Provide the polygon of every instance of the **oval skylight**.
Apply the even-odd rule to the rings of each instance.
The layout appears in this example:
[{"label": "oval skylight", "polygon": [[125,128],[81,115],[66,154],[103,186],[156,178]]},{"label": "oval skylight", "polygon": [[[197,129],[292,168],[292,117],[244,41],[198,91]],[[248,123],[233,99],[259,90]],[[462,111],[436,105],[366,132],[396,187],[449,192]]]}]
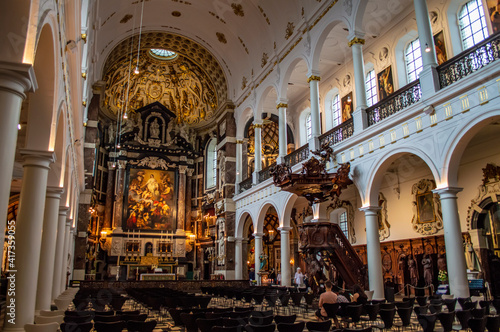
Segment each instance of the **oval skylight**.
[{"label": "oval skylight", "polygon": [[177,53],[169,50],[156,48],[154,49],[150,49],[150,54],[154,57],[160,60],[169,60],[173,59],[177,57]]}]

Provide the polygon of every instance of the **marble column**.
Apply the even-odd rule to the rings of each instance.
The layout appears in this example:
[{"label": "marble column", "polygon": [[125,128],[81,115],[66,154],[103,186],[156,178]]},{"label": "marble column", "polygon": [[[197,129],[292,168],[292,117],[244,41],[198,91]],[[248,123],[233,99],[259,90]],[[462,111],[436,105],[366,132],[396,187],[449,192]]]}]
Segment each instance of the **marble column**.
[{"label": "marble column", "polygon": [[[16,148],[17,144],[18,126],[20,118],[21,106],[22,102],[26,97],[25,93],[31,90],[36,90],[37,85],[32,65],[0,62],[0,104],[2,108],[2,119],[0,122],[0,142],[2,142],[0,149],[0,169],[3,169],[0,173],[0,215],[7,216]],[[0,224],[0,234],[5,234],[6,221],[3,218]]]},{"label": "marble column", "polygon": [[56,247],[55,256],[54,273],[52,285],[52,301],[60,295],[61,283],[61,274],[63,263],[64,248],[65,232],[65,226],[68,212],[69,208],[62,205],[59,209],[57,225],[57,232]]},{"label": "marble column", "polygon": [[281,286],[291,286],[291,278],[292,272],[290,264],[290,231],[293,227],[280,227],[281,243]]},{"label": "marble column", "polygon": [[106,191],[105,212],[104,218],[103,229],[107,230],[111,230],[112,226],[113,216],[113,212],[114,190],[115,177],[116,163],[114,162],[108,162],[108,175]]},{"label": "marble column", "polygon": [[380,207],[370,206],[359,209],[365,213],[367,248],[368,275],[369,279],[369,288],[374,291],[373,299],[385,299],[383,279],[382,262],[380,244],[379,236],[378,215]]},{"label": "marble column", "polygon": [[177,225],[177,232],[184,231],[186,214],[185,216],[185,207],[186,201],[185,203],[186,193],[186,174],[187,166],[182,166],[182,164],[179,168],[179,177],[178,198],[178,202]]},{"label": "marble column", "polygon": [[24,324],[33,323],[35,314],[36,294],[42,236],[43,218],[44,214],[49,166],[54,160],[54,153],[46,151],[36,151],[23,149],[21,153],[23,160],[23,179],[20,197],[19,212],[17,218],[15,239],[16,243],[15,250],[15,266],[9,268],[12,272],[8,272],[7,278],[13,278],[15,285],[15,294],[7,295],[6,304],[15,303],[15,320],[13,325],[8,314],[11,309],[7,309],[4,331],[24,331]]},{"label": "marble column", "polygon": [[279,112],[279,155],[278,162],[280,163],[284,163],[284,158],[287,154],[287,129],[286,114],[286,110],[288,106],[286,103],[280,103],[276,106]]},{"label": "marble column", "polygon": [[355,98],[353,114],[352,115],[355,135],[361,132],[367,127],[367,117],[365,111],[367,107],[366,87],[365,80],[365,73],[362,44],[364,46],[365,40],[358,36],[354,36],[348,44],[352,50],[354,75],[355,93]]},{"label": "marble column", "polygon": [[243,266],[247,266],[243,259],[242,243],[243,239],[244,238],[238,237],[236,237],[235,240],[235,280],[242,280],[243,278]]},{"label": "marble column", "polygon": [[262,238],[264,234],[265,233],[254,233],[255,242],[254,240],[255,248],[254,247],[255,258],[255,276],[258,285],[261,285],[261,278],[259,274],[260,270],[260,256],[262,253],[263,248],[262,243]]},{"label": "marble column", "polygon": [[45,206],[43,225],[40,261],[38,276],[37,294],[36,301],[36,310],[50,310],[50,306],[52,298],[52,291],[56,253],[57,231],[60,199],[64,189],[57,187],[48,187],[47,192]]},{"label": "marble column", "polygon": [[113,229],[121,231],[122,227],[123,213],[124,191],[124,184],[125,180],[126,166],[127,162],[124,160],[118,160],[118,170],[117,175],[118,179],[117,183],[116,194],[113,223]]},{"label": "marble column", "polygon": [[195,169],[187,169],[186,186],[186,190],[185,211],[185,220],[186,230],[191,232],[194,233],[194,226],[192,226],[191,221],[192,191],[192,177],[194,170]]},{"label": "marble column", "polygon": [[[414,5],[417,25],[422,58],[423,68],[419,75],[420,85],[423,100],[430,98],[440,89],[439,77],[436,69],[437,65],[437,58],[435,52],[435,47],[431,24],[430,22],[426,0],[414,0]],[[428,46],[429,52],[425,51]]]},{"label": "marble column", "polygon": [[315,74],[311,74],[307,81],[309,85],[310,95],[311,117],[311,129],[312,133],[311,138],[309,141],[309,151],[315,151],[320,149],[318,138],[321,134],[320,111],[319,102],[319,86],[320,76]]},{"label": "marble column", "polygon": [[450,291],[456,298],[469,296],[469,290],[467,276],[467,269],[464,252],[463,241],[457,202],[457,193],[463,190],[461,188],[447,187],[449,188],[436,189],[432,191],[440,195],[443,223],[447,265]]},{"label": "marble column", "polygon": [[237,139],[236,142],[236,175],[235,192],[239,194],[239,185],[242,180],[242,166],[243,162],[242,157],[243,159],[242,152],[243,140],[241,139]]},{"label": "marble column", "polygon": [[254,136],[255,141],[254,148],[255,148],[254,159],[254,165],[253,182],[254,184],[258,184],[259,180],[259,173],[262,169],[262,156],[261,135],[262,123],[254,123],[255,137]]},{"label": "marble column", "polygon": [[66,219],[64,234],[63,252],[62,269],[60,272],[61,278],[60,288],[60,293],[64,292],[66,290],[67,282],[67,277],[68,263],[69,265],[68,258],[69,248],[70,246],[71,228],[73,221],[72,219]]}]

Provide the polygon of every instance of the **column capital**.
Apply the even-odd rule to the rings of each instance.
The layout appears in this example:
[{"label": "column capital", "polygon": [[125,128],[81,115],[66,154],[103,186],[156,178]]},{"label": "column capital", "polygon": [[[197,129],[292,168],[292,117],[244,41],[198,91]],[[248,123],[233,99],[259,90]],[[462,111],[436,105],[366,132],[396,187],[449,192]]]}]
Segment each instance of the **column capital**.
[{"label": "column capital", "polygon": [[363,207],[359,208],[359,211],[361,211],[365,213],[365,217],[367,215],[376,215],[381,208],[382,207],[376,206],[365,206],[367,207]]},{"label": "column capital", "polygon": [[38,87],[33,66],[31,64],[15,63],[0,61],[0,88],[8,90],[18,95],[25,100],[26,97],[25,92],[34,92]]},{"label": "column capital", "polygon": [[114,171],[116,168],[116,162],[112,161],[109,161],[107,162],[108,168],[109,171]]},{"label": "column capital", "polygon": [[348,46],[351,47],[356,44],[363,45],[365,44],[365,39],[357,37],[352,38],[348,43]]},{"label": "column capital", "polygon": [[307,83],[310,83],[312,81],[318,81],[318,83],[321,79],[320,76],[316,75],[310,75],[307,80]]},{"label": "column capital", "polygon": [[56,199],[60,199],[61,195],[64,193],[64,189],[65,188],[48,186],[47,188],[47,192],[46,197]]},{"label": "column capital", "polygon": [[260,232],[256,232],[255,234],[254,232],[254,237],[257,238],[261,238],[265,235],[264,234],[263,232],[258,233]]},{"label": "column capital", "polygon": [[243,144],[244,142],[244,141],[242,138],[241,140],[237,139],[236,142],[236,144]]},{"label": "column capital", "polygon": [[281,233],[286,233],[293,229],[293,227],[289,226],[281,226],[283,227],[278,227],[278,231],[279,229]]},{"label": "column capital", "polygon": [[65,206],[60,206],[59,209],[59,216],[62,217],[66,217],[67,214],[69,210],[69,208]]},{"label": "column capital", "polygon": [[71,227],[72,223],[73,223],[73,219],[67,218],[66,221],[66,227]]},{"label": "column capital", "polygon": [[185,171],[187,172],[187,176],[191,177],[193,174],[195,170],[193,168],[189,168]]},{"label": "column capital", "polygon": [[179,165],[179,173],[181,174],[185,174],[188,168],[188,166],[183,165]]},{"label": "column capital", "polygon": [[259,128],[259,129],[263,127],[263,124],[261,123],[255,123],[253,124],[254,128],[257,128],[255,129]]},{"label": "column capital", "polygon": [[444,198],[456,198],[457,194],[463,190],[463,188],[457,187],[447,187],[443,188],[437,188],[431,191],[434,193],[439,194],[441,199]]},{"label": "column capital", "polygon": [[127,161],[125,160],[118,160],[118,165],[119,169],[125,169],[127,164]]},{"label": "column capital", "polygon": [[49,169],[49,165],[55,161],[55,153],[50,151],[43,151],[27,149],[20,149],[20,153],[23,159],[23,167],[30,166],[36,166]]},{"label": "column capital", "polygon": [[237,243],[243,243],[241,242],[245,239],[242,237],[234,237],[234,241]]},{"label": "column capital", "polygon": [[286,103],[281,103],[277,104],[276,108],[279,110],[281,108],[288,108],[288,104]]}]

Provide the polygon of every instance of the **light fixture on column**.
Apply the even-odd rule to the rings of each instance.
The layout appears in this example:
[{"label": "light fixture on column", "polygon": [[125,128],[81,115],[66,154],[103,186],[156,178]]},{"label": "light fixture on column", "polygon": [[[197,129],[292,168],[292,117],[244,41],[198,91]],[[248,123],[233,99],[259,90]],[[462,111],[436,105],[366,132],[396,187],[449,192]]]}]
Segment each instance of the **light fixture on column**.
[{"label": "light fixture on column", "polygon": [[123,119],[127,119],[128,118],[126,110],[123,116]]},{"label": "light fixture on column", "polygon": [[21,125],[19,122],[17,126],[18,130],[21,130]]},{"label": "light fixture on column", "polygon": [[116,147],[119,149],[121,148],[121,145],[119,141]]},{"label": "light fixture on column", "polygon": [[268,231],[269,239],[271,242],[273,241],[275,237],[275,233],[273,229],[272,229]]},{"label": "light fixture on column", "polygon": [[425,52],[428,53],[432,50],[431,49],[429,45],[428,44],[427,42],[426,45]]}]

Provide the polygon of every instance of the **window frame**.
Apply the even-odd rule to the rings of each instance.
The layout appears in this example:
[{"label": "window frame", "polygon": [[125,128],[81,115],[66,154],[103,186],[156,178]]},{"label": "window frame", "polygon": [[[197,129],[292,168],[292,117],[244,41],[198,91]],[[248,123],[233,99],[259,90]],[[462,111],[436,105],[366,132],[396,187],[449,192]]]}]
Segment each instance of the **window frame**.
[{"label": "window frame", "polygon": [[370,69],[365,76],[365,83],[366,95],[368,107],[372,106],[378,102],[377,83],[377,81],[374,69]]},{"label": "window frame", "polygon": [[[211,189],[216,188],[217,184],[217,142],[216,138],[212,138],[207,146],[206,152],[206,156],[205,161],[206,159],[205,173],[206,177],[205,182],[205,189]],[[212,180],[210,183],[210,178]]]},{"label": "window frame", "polygon": [[[406,74],[407,82],[408,84],[418,79],[423,67],[422,51],[420,43],[419,38],[416,38],[408,43],[404,49],[404,54]],[[420,58],[420,66],[415,64]],[[411,71],[409,68],[412,63],[414,67]],[[412,75],[416,75],[414,79],[410,79]],[[409,57],[410,53],[413,59],[409,60]],[[418,43],[418,47],[414,47],[415,43]],[[414,54],[419,51],[419,56]],[[411,52],[407,51],[411,48]]]},{"label": "window frame", "polygon": [[[489,32],[488,27],[485,16],[485,9],[481,0],[469,0],[462,5],[459,9],[457,16],[458,26],[462,48],[462,50],[465,50],[476,45],[489,37]],[[474,24],[479,21],[481,28],[475,31],[476,32],[472,31]],[[472,21],[471,22],[471,17],[474,11],[478,11],[479,17]],[[464,36],[465,29],[470,29],[471,32],[469,36]],[[482,32],[482,38],[476,41],[474,36],[478,36]],[[470,11],[469,5],[473,3],[477,6]],[[472,39],[472,44],[468,45],[467,40],[469,40]],[[469,22],[463,22],[466,17]],[[467,11],[466,15],[464,15],[464,11]]]}]

